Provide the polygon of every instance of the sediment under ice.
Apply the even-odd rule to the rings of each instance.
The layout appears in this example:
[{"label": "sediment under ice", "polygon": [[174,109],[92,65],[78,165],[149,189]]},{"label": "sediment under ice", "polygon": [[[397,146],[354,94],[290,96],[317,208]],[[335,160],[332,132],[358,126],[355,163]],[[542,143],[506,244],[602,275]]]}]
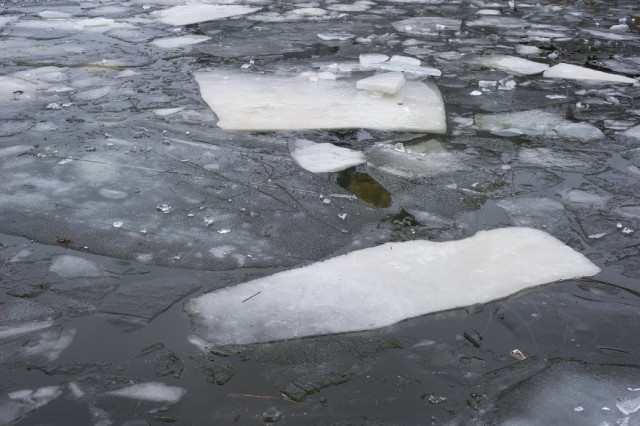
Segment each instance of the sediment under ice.
[{"label": "sediment under ice", "polygon": [[467,239],[447,242],[416,241],[387,244],[354,252],[305,267],[287,271],[203,295],[187,302],[185,309],[190,314],[198,336],[217,345],[240,344],[296,338],[306,336],[374,329],[389,325],[405,319],[429,313],[486,302],[505,297],[531,287],[560,280],[595,275],[601,270],[585,257],[544,232],[528,228],[504,228],[490,231],[482,231]]}]

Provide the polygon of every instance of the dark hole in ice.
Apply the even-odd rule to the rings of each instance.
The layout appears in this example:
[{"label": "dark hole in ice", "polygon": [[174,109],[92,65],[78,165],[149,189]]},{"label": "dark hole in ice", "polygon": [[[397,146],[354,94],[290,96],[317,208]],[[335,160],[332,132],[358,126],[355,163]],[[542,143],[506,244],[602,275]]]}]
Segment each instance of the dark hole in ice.
[{"label": "dark hole in ice", "polygon": [[356,171],[352,169],[340,172],[337,179],[337,183],[342,187],[353,193],[360,199],[374,206],[386,208],[391,206],[392,202],[391,194],[379,183],[366,173]]}]

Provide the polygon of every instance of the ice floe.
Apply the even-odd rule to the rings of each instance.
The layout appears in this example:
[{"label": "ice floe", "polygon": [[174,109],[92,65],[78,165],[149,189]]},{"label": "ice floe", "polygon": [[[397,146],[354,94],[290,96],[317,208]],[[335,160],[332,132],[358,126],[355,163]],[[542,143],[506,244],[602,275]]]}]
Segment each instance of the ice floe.
[{"label": "ice floe", "polygon": [[604,134],[597,128],[589,123],[584,122],[580,123],[575,123],[563,118],[559,115],[554,113],[542,110],[529,110],[509,113],[491,114],[477,114],[475,117],[475,125],[480,130],[488,131],[494,134],[502,136],[513,136],[522,135],[569,138],[584,141],[589,141],[603,138]]},{"label": "ice floe", "polygon": [[546,64],[544,64],[513,56],[493,54],[483,56],[476,61],[487,67],[497,69],[518,76],[531,75],[541,73],[550,67]]},{"label": "ice floe", "polygon": [[218,20],[252,13],[261,9],[258,8],[240,5],[195,4],[177,5],[167,9],[152,12],[151,17],[160,21],[168,25],[179,26],[187,25],[214,20]]},{"label": "ice floe", "polygon": [[640,140],[640,125],[638,125],[628,129],[621,133],[625,136],[627,137],[631,137]]},{"label": "ice floe", "polygon": [[551,78],[596,81],[620,83],[632,84],[638,82],[635,79],[615,74],[595,70],[571,64],[561,63],[547,69],[543,74],[544,77]]},{"label": "ice floe", "polygon": [[196,35],[184,35],[186,36],[172,37],[168,37],[154,40],[150,43],[161,48],[171,49],[183,47],[204,42],[212,38],[208,36]]},{"label": "ice floe", "polygon": [[145,401],[169,403],[177,403],[186,394],[186,390],[179,387],[166,385],[160,382],[148,382],[133,385],[105,393],[104,396],[112,396],[121,397]]},{"label": "ice floe", "polygon": [[408,34],[415,35],[436,35],[441,31],[449,30],[450,31],[459,31],[461,26],[461,21],[456,19],[437,17],[415,17],[392,23],[393,27],[398,31]]},{"label": "ice floe", "polygon": [[303,139],[299,139],[289,143],[289,148],[291,155],[298,164],[303,168],[313,173],[334,172],[343,170],[364,163],[366,159],[363,153],[350,149],[336,146],[330,143],[317,143]]},{"label": "ice floe", "polygon": [[357,89],[354,81],[319,80],[313,83],[302,77],[284,77],[271,75],[219,72],[201,72],[195,74],[203,98],[219,118],[218,127],[230,130],[252,130],[257,131],[282,130],[360,128],[441,133],[446,131],[445,111],[441,94],[433,82],[408,82],[394,95],[382,96]]},{"label": "ice floe", "polygon": [[218,345],[239,344],[295,338],[314,335],[373,329],[389,325],[405,319],[434,312],[481,303],[508,296],[530,287],[565,279],[596,275],[600,269],[585,257],[544,232],[527,228],[505,228],[482,232],[463,240],[446,242],[415,241],[387,244],[354,252],[328,260],[216,291],[188,301],[184,307],[191,316],[197,336]]},{"label": "ice floe", "polygon": [[110,30],[126,28],[133,28],[133,25],[125,22],[118,22],[113,19],[107,18],[98,17],[94,18],[79,18],[57,19],[35,20],[22,20],[12,25],[16,28],[22,28],[40,30],[84,31],[97,32],[105,32]]}]

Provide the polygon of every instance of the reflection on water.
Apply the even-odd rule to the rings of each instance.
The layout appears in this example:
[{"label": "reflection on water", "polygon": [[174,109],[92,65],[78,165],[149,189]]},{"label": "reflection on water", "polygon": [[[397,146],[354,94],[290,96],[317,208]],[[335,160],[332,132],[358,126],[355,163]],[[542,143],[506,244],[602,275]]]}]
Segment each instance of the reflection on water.
[{"label": "reflection on water", "polygon": [[360,199],[376,207],[386,208],[391,206],[392,202],[391,194],[379,183],[366,173],[358,172],[353,169],[349,169],[338,173],[337,184],[346,189],[355,195]]}]

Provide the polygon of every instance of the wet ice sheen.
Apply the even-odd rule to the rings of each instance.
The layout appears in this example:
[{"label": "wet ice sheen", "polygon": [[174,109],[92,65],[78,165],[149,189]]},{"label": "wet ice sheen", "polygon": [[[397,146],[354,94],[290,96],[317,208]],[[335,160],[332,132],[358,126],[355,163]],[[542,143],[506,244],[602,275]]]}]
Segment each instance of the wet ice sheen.
[{"label": "wet ice sheen", "polygon": [[354,252],[305,267],[284,272],[213,292],[191,300],[186,305],[186,311],[191,315],[197,336],[218,345],[251,343],[378,328],[412,317],[506,297],[525,289],[554,281],[598,274],[600,269],[583,256],[544,232],[528,228],[505,228],[479,232],[474,236],[463,240],[446,242],[415,241],[387,244]]},{"label": "wet ice sheen", "polygon": [[133,385],[105,393],[106,396],[114,396],[140,400],[145,401],[169,403],[176,403],[186,394],[186,390],[175,386],[171,386],[158,382],[148,382]]},{"label": "wet ice sheen", "polygon": [[231,73],[219,71],[195,73],[203,98],[219,118],[218,127],[229,130],[252,130],[256,131],[318,129],[363,128],[373,129],[441,133],[446,132],[446,120],[442,97],[434,82],[407,82],[395,95],[381,96],[356,89],[356,82],[324,80],[312,82],[300,77]]}]

